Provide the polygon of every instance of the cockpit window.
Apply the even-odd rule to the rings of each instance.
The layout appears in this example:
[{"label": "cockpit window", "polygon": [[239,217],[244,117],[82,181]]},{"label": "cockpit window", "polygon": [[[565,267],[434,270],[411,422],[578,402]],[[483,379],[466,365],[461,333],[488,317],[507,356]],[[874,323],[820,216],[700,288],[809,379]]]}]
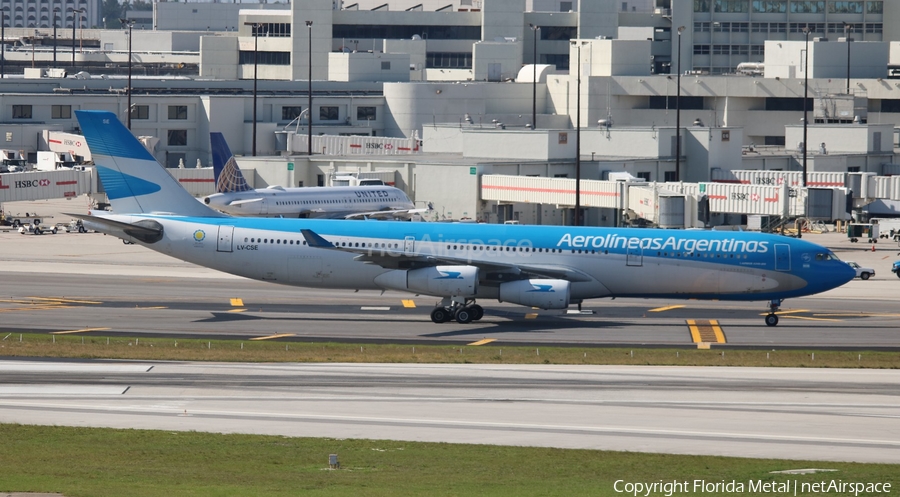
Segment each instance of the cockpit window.
[{"label": "cockpit window", "polygon": [[834,253],[829,251],[830,252],[822,253],[817,253],[816,256],[816,260],[819,261],[838,261],[839,259]]}]

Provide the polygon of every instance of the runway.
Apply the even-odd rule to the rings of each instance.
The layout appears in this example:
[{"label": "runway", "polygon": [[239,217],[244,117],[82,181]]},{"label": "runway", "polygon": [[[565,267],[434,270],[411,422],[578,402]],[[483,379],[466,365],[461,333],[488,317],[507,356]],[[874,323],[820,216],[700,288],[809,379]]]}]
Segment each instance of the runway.
[{"label": "runway", "polygon": [[468,343],[486,338],[505,344],[603,346],[666,346],[697,347],[688,324],[692,319],[714,321],[721,327],[723,343],[713,343],[711,347],[785,347],[900,350],[900,315],[896,296],[900,280],[888,271],[893,252],[865,252],[856,247],[839,248],[861,263],[878,268],[876,277],[868,281],[856,280],[828,293],[785,301],[780,325],[771,329],[763,324],[765,302],[670,301],[635,299],[601,299],[584,303],[593,314],[570,314],[560,311],[543,311],[485,300],[486,318],[463,326],[454,322],[438,325],[430,322],[429,313],[437,299],[394,292],[354,292],[289,287],[235,277],[179,261],[135,245],[125,245],[111,237],[95,234],[21,235],[0,231],[6,261],[0,268],[0,278],[16,283],[3,286],[0,296],[0,333],[47,333],[94,329],[84,333],[244,339],[285,334],[280,340],[428,343]]},{"label": "runway", "polygon": [[235,364],[32,361],[4,360],[0,362],[0,422],[306,436],[511,445],[814,460],[900,463],[900,377],[894,371],[781,369],[572,366],[296,364]]}]

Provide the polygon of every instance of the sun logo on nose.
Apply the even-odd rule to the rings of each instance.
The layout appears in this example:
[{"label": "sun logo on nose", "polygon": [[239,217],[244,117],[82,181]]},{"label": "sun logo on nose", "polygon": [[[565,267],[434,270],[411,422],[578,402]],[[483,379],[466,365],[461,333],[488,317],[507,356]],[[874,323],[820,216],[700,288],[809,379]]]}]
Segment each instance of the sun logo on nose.
[{"label": "sun logo on nose", "polygon": [[202,230],[197,230],[193,233],[193,237],[196,242],[200,242],[204,240],[206,236],[204,231]]}]

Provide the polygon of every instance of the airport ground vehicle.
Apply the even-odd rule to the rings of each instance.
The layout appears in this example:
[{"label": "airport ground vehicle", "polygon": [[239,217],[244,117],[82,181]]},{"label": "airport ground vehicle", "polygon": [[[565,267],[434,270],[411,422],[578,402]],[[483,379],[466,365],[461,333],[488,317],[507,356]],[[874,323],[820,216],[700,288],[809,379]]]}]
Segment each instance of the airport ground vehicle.
[{"label": "airport ground vehicle", "polygon": [[900,260],[898,260],[893,263],[891,271],[896,274],[899,278],[900,276]]},{"label": "airport ground vehicle", "polygon": [[40,235],[48,232],[54,234],[58,232],[58,227],[54,225],[49,225],[43,224],[41,220],[36,217],[33,222],[19,226],[17,231],[21,234],[31,234]]},{"label": "airport ground vehicle", "polygon": [[848,265],[855,269],[856,273],[856,277],[861,279],[866,280],[875,275],[875,270],[872,268],[861,267],[858,263],[851,261],[846,261]]},{"label": "airport ground vehicle", "polygon": [[79,220],[73,220],[64,226],[66,232],[88,233],[88,230],[84,226],[83,220],[77,219]]},{"label": "airport ground vehicle", "polygon": [[33,217],[26,213],[24,217],[16,217],[8,216],[4,217],[4,225],[9,225],[16,229],[22,226],[26,226],[35,223],[40,224],[41,220],[39,217]]},{"label": "airport ground vehicle", "polygon": [[868,243],[877,243],[879,236],[879,224],[856,223],[852,223],[847,226],[847,235],[850,242],[854,243],[860,240],[867,240]]}]

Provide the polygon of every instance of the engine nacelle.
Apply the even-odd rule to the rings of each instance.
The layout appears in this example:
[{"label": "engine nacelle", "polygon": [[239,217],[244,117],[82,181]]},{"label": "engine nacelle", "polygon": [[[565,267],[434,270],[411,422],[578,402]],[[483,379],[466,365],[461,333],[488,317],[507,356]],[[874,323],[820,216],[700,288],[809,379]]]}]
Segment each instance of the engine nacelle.
[{"label": "engine nacelle", "polygon": [[384,288],[444,297],[472,297],[476,295],[479,276],[479,268],[472,266],[436,266],[411,270],[394,270],[377,276],[374,281],[378,285]]},{"label": "engine nacelle", "polygon": [[508,302],[543,309],[564,309],[568,307],[570,302],[570,281],[555,279],[531,279],[502,283],[499,288],[499,302]]}]

